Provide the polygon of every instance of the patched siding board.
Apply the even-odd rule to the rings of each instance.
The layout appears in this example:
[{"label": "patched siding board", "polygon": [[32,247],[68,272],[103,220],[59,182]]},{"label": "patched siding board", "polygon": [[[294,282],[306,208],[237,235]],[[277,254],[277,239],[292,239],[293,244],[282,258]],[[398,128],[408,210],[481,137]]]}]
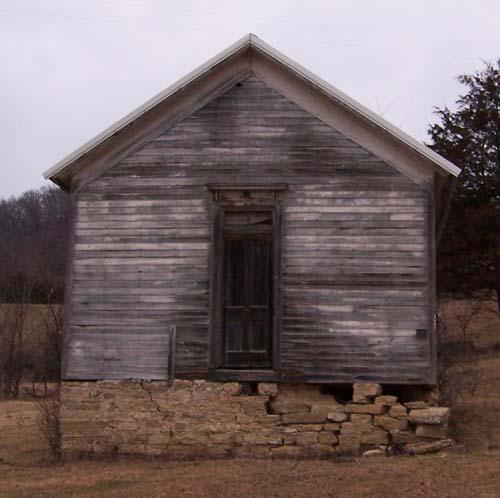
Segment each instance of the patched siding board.
[{"label": "patched siding board", "polygon": [[88,341],[87,350],[111,348],[108,337],[138,346],[117,348],[122,367],[113,365],[113,377],[166,378],[166,363],[161,363],[170,324],[177,325],[176,374],[204,374],[208,371],[209,311],[209,263],[211,202],[206,183],[288,183],[283,204],[281,367],[285,376],[299,375],[339,382],[368,379],[384,382],[427,382],[431,364],[429,320],[430,308],[428,219],[433,208],[429,192],[253,77],[228,91],[86,186],[77,196],[77,213],[72,278],[72,310],[69,324],[67,378],[107,378],[106,369],[97,370],[90,353],[76,353],[75,341]]}]

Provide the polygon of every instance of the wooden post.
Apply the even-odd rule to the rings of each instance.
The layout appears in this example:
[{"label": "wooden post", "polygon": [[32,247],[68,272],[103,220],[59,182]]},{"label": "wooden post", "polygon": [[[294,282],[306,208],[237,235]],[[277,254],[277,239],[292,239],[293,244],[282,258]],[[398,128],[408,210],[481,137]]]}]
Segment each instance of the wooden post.
[{"label": "wooden post", "polygon": [[173,384],[175,373],[175,360],[176,338],[176,325],[171,325],[169,329],[169,341],[168,358],[167,375],[168,383]]}]

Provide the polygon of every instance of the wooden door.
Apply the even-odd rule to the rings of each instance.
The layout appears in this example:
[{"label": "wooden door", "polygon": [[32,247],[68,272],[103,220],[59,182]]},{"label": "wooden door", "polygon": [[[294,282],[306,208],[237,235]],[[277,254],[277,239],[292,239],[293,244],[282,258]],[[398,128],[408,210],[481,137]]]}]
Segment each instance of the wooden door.
[{"label": "wooden door", "polygon": [[272,364],[272,316],[273,274],[272,263],[273,257],[272,242],[272,212],[248,212],[244,213],[228,213],[225,218],[223,266],[224,270],[223,281],[223,368],[270,368]]}]

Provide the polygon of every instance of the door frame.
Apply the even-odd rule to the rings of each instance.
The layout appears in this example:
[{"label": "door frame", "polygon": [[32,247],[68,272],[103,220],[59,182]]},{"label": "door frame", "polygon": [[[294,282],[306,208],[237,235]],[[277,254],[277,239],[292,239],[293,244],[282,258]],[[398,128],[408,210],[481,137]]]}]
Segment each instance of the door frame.
[{"label": "door frame", "polygon": [[272,253],[272,285],[273,289],[272,310],[272,367],[264,371],[270,373],[276,373],[280,371],[280,341],[282,321],[282,243],[283,227],[282,202],[287,185],[206,185],[212,195],[211,210],[211,237],[209,263],[209,279],[210,283],[209,310],[209,376],[220,378],[222,373],[227,379],[237,380],[241,379],[250,380],[249,373],[253,372],[257,375],[263,371],[242,369],[232,370],[223,368],[223,330],[224,260],[223,256],[224,246],[223,226],[225,210],[246,210],[251,211],[264,209],[273,212]]}]

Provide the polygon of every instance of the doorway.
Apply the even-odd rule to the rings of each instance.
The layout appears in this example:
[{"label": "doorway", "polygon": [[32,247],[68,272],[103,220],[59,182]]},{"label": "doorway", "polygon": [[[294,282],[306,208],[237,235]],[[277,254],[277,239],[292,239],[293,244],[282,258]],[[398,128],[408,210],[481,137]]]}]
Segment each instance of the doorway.
[{"label": "doorway", "polygon": [[273,211],[250,211],[225,211],[223,230],[223,279],[222,328],[223,340],[222,367],[249,369],[272,367],[273,291],[273,267],[272,263],[273,245]]},{"label": "doorway", "polygon": [[281,246],[282,216],[281,205],[287,185],[241,187],[221,185],[206,185],[213,195],[211,233],[210,286],[210,345],[209,368],[215,378],[233,380],[254,378],[248,371],[259,371],[264,375],[276,375],[280,368],[281,292]]}]

